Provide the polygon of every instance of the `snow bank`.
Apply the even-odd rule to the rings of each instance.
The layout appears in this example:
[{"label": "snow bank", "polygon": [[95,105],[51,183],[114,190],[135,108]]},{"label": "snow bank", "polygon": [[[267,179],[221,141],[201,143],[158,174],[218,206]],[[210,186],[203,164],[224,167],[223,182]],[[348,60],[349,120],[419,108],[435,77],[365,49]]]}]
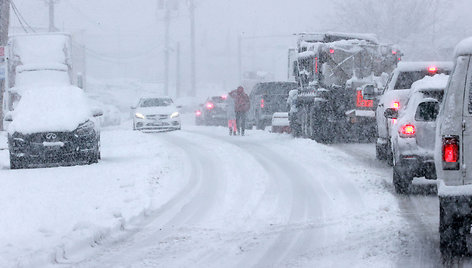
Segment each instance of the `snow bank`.
[{"label": "snow bank", "polygon": [[73,86],[65,87],[39,87],[27,90],[27,89],[21,91],[21,99],[13,112],[13,121],[8,128],[9,133],[19,132],[24,134],[28,134],[37,132],[58,131],[73,131],[79,124],[88,120],[91,116],[91,110],[87,98],[81,89]]},{"label": "snow bank", "polygon": [[[181,175],[181,165],[187,164],[176,161],[184,159],[178,152],[172,151],[155,136],[127,130],[132,123],[128,122],[120,129],[102,131],[102,159],[99,164],[84,166],[20,170],[9,170],[8,151],[0,151],[0,202],[2,206],[0,221],[0,267],[41,267],[55,263],[65,264],[71,261],[70,255],[85,254],[110,236],[118,234],[127,229],[134,221],[141,222],[150,211],[159,208],[186,184],[186,177]],[[0,143],[4,138],[0,134]]]}]

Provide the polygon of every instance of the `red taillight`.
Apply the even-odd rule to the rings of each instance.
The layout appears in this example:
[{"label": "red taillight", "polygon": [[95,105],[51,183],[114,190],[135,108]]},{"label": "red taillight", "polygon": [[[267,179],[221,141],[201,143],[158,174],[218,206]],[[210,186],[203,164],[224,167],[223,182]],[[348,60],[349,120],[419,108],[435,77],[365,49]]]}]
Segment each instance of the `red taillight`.
[{"label": "red taillight", "polygon": [[443,137],[443,141],[442,143],[443,147],[442,149],[443,157],[442,155],[443,161],[443,169],[446,170],[458,170],[460,161],[459,160],[460,155],[459,146],[459,137],[457,136],[452,136],[448,137]]},{"label": "red taillight", "polygon": [[436,73],[438,70],[439,69],[435,66],[429,66],[428,68],[428,72],[432,73]]},{"label": "red taillight", "polygon": [[416,133],[416,129],[414,125],[410,124],[406,124],[402,126],[401,125],[400,132],[400,136],[405,137],[414,137]]},{"label": "red taillight", "polygon": [[197,117],[202,115],[202,112],[199,110],[198,109],[195,113],[195,114]]},{"label": "red taillight", "polygon": [[265,99],[261,99],[260,103],[260,107],[263,108],[264,108],[265,105],[264,100]]},{"label": "red taillight", "polygon": [[207,104],[206,102],[206,108],[210,110],[214,108],[214,104],[212,102],[208,102]]},{"label": "red taillight", "polygon": [[400,106],[400,103],[397,101],[395,101],[392,106],[392,108],[397,109],[398,110]]},{"label": "red taillight", "polygon": [[224,100],[228,99],[227,98],[227,95],[223,95],[220,97]]},{"label": "red taillight", "polygon": [[329,50],[330,54],[334,54],[335,50],[332,48]]},{"label": "red taillight", "polygon": [[395,55],[397,54],[397,51],[396,50],[392,50],[392,54]]},{"label": "red taillight", "polygon": [[315,57],[315,73],[318,73],[318,57]]}]

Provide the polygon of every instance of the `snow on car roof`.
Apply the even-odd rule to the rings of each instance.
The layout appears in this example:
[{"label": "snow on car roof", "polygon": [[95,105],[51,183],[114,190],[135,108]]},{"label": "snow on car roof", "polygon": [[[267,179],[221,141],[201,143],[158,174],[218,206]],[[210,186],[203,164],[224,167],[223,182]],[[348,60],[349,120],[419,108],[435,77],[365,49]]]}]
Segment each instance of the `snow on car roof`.
[{"label": "snow on car roof", "polygon": [[10,56],[18,56],[22,64],[40,64],[46,62],[66,63],[69,59],[70,55],[66,54],[70,52],[69,43],[70,37],[68,34],[62,33],[54,33],[48,34],[43,33],[39,34],[28,34],[14,35],[9,38],[9,44],[15,54]]},{"label": "snow on car roof", "polygon": [[397,68],[398,71],[403,71],[401,72],[410,71],[416,71],[424,69],[426,69],[431,66],[435,66],[439,68],[452,70],[453,66],[453,63],[448,61],[437,61],[425,62],[421,62],[417,61],[419,62],[399,62]]},{"label": "snow on car roof", "polygon": [[472,54],[472,37],[470,37],[463,40],[456,46],[454,55],[457,57],[463,55],[468,55]]},{"label": "snow on car roof", "polygon": [[436,74],[438,75],[431,76],[427,76],[422,79],[417,81],[412,84],[412,87],[413,91],[421,91],[430,90],[445,89],[447,85],[449,77],[448,75],[442,74]]},{"label": "snow on car roof", "polygon": [[91,109],[87,98],[82,89],[74,86],[64,86],[62,87],[38,87],[26,89],[22,91],[21,98],[12,114],[13,120],[7,129],[9,133],[19,132],[23,134],[27,134],[52,131],[73,131],[80,124],[88,120],[91,116]]}]

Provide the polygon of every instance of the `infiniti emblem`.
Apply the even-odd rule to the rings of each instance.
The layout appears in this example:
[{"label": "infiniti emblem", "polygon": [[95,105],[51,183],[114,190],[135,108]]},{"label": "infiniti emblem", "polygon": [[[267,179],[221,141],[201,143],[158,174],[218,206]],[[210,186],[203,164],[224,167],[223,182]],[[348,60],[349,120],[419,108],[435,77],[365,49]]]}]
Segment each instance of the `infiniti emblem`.
[{"label": "infiniti emblem", "polygon": [[50,133],[46,134],[46,139],[51,140],[53,140],[57,138],[57,135],[54,133]]}]

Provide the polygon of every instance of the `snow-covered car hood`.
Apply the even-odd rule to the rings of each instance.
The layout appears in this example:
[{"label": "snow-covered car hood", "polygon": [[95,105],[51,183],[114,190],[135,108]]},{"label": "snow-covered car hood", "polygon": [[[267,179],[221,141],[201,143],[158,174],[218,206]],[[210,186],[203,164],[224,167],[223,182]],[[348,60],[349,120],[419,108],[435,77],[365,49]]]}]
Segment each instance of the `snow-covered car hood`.
[{"label": "snow-covered car hood", "polygon": [[21,98],[12,114],[13,122],[9,123],[8,131],[11,135],[15,132],[19,132],[23,134],[27,134],[52,131],[72,131],[76,129],[78,125],[90,119],[92,115],[88,100],[82,89],[72,86],[66,86],[62,87],[39,87],[28,89],[24,89],[20,92]]},{"label": "snow-covered car hood", "polygon": [[170,106],[150,107],[139,107],[136,109],[136,113],[140,113],[144,115],[163,114],[169,115],[173,113],[178,111],[178,110],[175,105],[170,105]]}]

